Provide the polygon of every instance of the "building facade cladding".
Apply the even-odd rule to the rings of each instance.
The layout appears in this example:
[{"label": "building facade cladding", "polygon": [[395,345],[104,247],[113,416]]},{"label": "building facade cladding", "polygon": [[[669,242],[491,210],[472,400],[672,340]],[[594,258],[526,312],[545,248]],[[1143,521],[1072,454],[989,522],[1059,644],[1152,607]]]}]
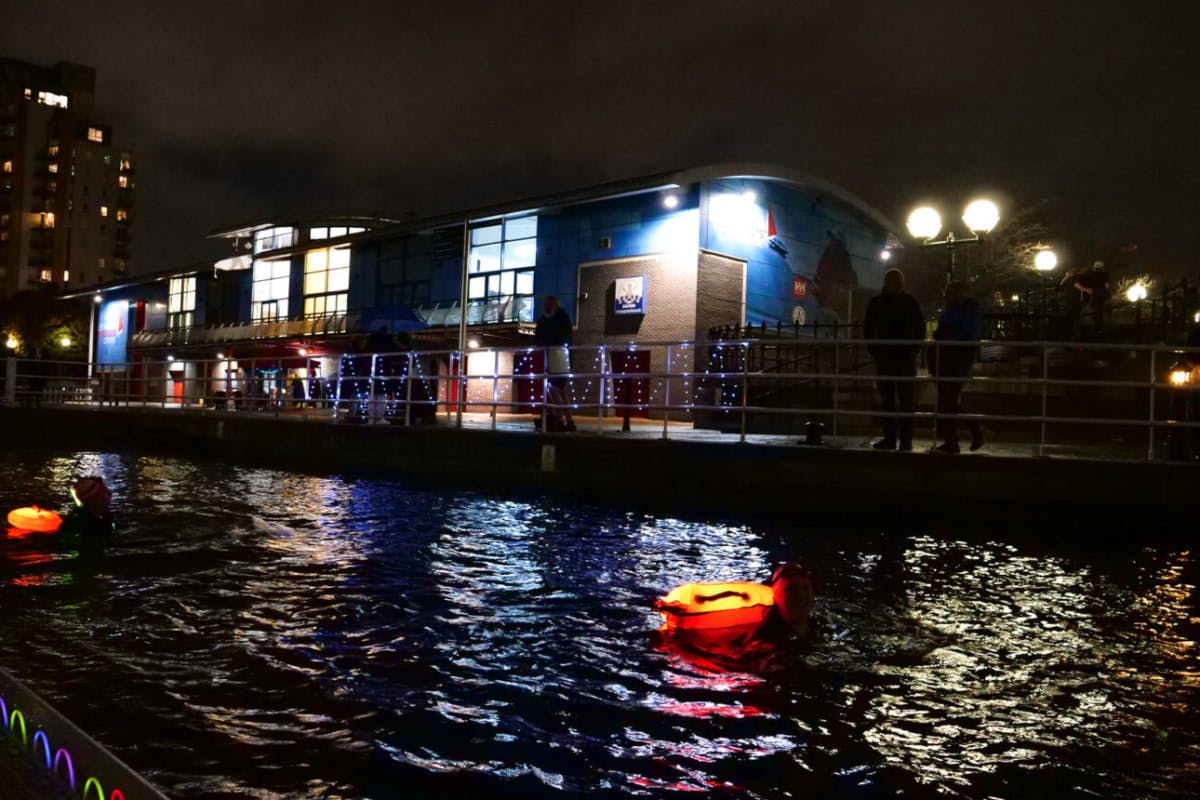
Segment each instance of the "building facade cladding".
[{"label": "building facade cladding", "polygon": [[44,284],[72,289],[100,283],[123,273],[129,256],[134,166],[130,154],[114,148],[112,128],[93,119],[94,71],[87,67],[63,63],[50,68],[0,59],[0,230],[0,294],[9,294]]}]

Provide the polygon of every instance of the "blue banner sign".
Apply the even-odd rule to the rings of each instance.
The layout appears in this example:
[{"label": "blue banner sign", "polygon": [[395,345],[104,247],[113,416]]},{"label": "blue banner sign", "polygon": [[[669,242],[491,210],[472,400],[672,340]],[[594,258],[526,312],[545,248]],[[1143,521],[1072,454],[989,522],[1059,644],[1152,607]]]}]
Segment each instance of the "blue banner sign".
[{"label": "blue banner sign", "polygon": [[117,364],[127,361],[126,350],[128,339],[129,301],[125,300],[109,301],[100,308],[97,338],[96,363]]}]

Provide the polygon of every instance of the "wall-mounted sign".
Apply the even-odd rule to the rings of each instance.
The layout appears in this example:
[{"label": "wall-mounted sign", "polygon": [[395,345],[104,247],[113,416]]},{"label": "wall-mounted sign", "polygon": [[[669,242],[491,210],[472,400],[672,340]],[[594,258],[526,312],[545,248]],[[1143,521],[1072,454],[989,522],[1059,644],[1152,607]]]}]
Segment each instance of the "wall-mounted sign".
[{"label": "wall-mounted sign", "polygon": [[647,280],[645,276],[638,277],[618,278],[615,281],[614,313],[619,315],[626,314],[646,314],[646,284]]},{"label": "wall-mounted sign", "polygon": [[128,337],[128,321],[129,303],[126,299],[104,303],[101,307],[98,320],[96,359],[97,363],[117,364],[127,361],[126,348]]},{"label": "wall-mounted sign", "polygon": [[808,294],[808,279],[800,276],[793,276],[793,287],[792,289],[794,298],[806,298]]}]

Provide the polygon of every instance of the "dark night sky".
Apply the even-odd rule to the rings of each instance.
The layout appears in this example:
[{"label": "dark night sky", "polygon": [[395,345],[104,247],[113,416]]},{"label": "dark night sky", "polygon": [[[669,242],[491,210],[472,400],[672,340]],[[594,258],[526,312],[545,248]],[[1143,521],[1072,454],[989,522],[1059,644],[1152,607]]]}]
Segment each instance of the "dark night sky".
[{"label": "dark night sky", "polygon": [[1052,225],[1077,261],[1102,254],[1095,241],[1138,245],[1137,268],[1170,267],[1193,274],[1191,233],[1198,181],[1197,14],[1190,2],[854,2],[448,2],[90,2],[5,3],[0,54],[33,62],[77,61],[97,68],[100,115],[114,124],[117,141],[136,150],[139,170],[135,254],[139,271],[169,268],[212,252],[203,234],[224,224],[298,211],[342,209],[423,215],[716,161],[766,161],[797,167],[839,183],[901,222],[915,200],[941,199],[953,218],[971,193],[993,189],[1012,207],[1046,199]]}]

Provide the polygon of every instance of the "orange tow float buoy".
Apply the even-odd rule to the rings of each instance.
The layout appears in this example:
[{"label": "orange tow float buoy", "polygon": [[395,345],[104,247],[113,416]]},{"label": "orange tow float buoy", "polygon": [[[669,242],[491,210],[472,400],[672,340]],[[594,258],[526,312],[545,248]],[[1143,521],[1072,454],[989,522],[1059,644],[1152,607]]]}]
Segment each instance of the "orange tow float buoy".
[{"label": "orange tow float buoy", "polygon": [[58,513],[35,506],[12,509],[7,516],[8,523],[13,527],[21,530],[48,533],[56,532],[62,524],[62,518]]},{"label": "orange tow float buoy", "polygon": [[677,587],[664,597],[656,601],[654,606],[661,614],[665,631],[727,628],[759,625],[773,608],[775,602],[772,586],[751,582],[717,582],[713,583],[689,583]]}]

